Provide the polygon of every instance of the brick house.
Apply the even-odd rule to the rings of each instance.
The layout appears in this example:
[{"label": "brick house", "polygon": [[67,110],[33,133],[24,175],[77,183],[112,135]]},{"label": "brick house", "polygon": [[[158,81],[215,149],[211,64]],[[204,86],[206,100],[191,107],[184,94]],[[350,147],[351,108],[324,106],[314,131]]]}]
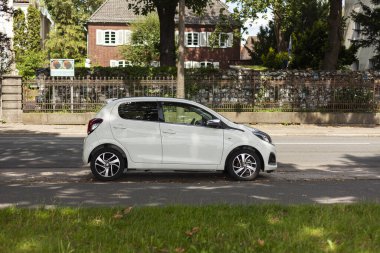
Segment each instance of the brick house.
[{"label": "brick house", "polygon": [[[230,61],[235,62],[240,59],[240,40],[234,37],[232,31],[221,36],[219,40],[219,47],[210,48],[208,39],[212,31],[213,32],[218,21],[220,11],[224,11],[224,15],[230,15],[227,6],[218,0],[213,0],[213,5],[206,8],[205,13],[201,16],[196,15],[190,10],[186,8],[185,27],[185,68],[195,68],[212,65],[216,68],[226,68],[230,65]],[[87,25],[88,34],[87,38],[88,56],[93,65],[108,66],[114,67],[119,66],[125,66],[129,64],[122,56],[119,52],[118,46],[129,43],[131,37],[130,24],[136,21],[139,17],[133,11],[128,9],[128,2],[125,0],[106,0],[103,4],[89,19]],[[176,24],[178,19],[176,15]]]}]

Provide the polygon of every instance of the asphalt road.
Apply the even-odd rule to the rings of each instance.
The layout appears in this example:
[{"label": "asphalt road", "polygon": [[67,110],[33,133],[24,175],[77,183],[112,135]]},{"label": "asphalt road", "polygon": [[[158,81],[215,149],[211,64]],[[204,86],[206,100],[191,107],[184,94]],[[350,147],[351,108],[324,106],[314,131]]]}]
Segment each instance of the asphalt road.
[{"label": "asphalt road", "polygon": [[[380,178],[380,137],[374,137],[354,136],[350,137],[344,136],[340,137],[334,136],[274,136],[274,142],[277,146],[279,166],[278,172],[321,172],[341,174],[349,174],[355,173],[359,176],[365,176],[369,178]],[[83,169],[83,165],[81,160],[83,137],[66,137],[31,135],[7,135],[5,136],[0,136],[0,172],[6,170],[14,170],[16,173],[18,169],[26,169],[30,171],[45,169],[49,171],[61,171],[65,169]]]},{"label": "asphalt road", "polygon": [[329,204],[336,203],[351,203],[363,201],[380,203],[380,180],[317,181],[305,182],[274,181],[260,179],[254,182],[245,182],[227,181],[183,183],[165,182],[152,182],[148,181],[142,182],[81,183],[19,185],[21,184],[0,184],[0,208],[15,205],[29,207],[34,207],[43,205],[66,206],[156,206],[171,204],[187,204],[191,205],[214,204],[242,204],[277,203],[288,204],[311,203]]},{"label": "asphalt road", "polygon": [[32,135],[8,134],[0,136],[0,207],[15,204],[29,206],[44,204],[83,205],[159,205],[171,203],[197,204],[212,203],[230,203],[239,204],[268,202],[281,203],[347,203],[361,201],[373,201],[380,202],[380,137],[338,136],[273,136],[278,152],[279,170],[271,174],[264,173],[255,182],[239,182],[231,181],[223,173],[134,173],[128,174],[118,182],[100,183],[93,180],[89,172],[89,168],[83,166],[81,159],[83,137],[61,137],[53,135]]}]

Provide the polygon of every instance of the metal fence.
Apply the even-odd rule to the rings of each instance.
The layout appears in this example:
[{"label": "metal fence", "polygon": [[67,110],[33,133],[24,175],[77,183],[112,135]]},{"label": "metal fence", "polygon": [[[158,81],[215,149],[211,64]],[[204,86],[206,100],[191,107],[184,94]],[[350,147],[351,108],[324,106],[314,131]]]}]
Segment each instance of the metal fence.
[{"label": "metal fence", "polygon": [[[285,112],[296,111],[347,112],[380,112],[380,76],[370,76],[361,74],[341,75],[329,75],[315,74],[301,75],[297,74],[277,75],[255,73],[248,75],[214,76],[191,76],[186,78],[185,87],[186,98],[206,105],[218,111],[236,112],[281,111]],[[114,98],[144,96],[176,97],[176,81],[174,77],[159,77],[155,78],[117,78],[47,79],[38,79],[24,82],[23,97],[23,112],[90,112],[99,110],[104,104],[107,99]]]}]

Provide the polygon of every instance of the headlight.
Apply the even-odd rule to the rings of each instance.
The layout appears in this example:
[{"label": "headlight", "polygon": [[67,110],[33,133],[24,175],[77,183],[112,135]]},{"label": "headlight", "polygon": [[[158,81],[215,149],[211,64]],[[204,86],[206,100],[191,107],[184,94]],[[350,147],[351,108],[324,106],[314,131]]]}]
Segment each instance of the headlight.
[{"label": "headlight", "polygon": [[272,140],[270,136],[264,132],[260,131],[256,130],[258,131],[253,131],[253,134],[262,140],[268,142],[268,143],[272,143]]}]

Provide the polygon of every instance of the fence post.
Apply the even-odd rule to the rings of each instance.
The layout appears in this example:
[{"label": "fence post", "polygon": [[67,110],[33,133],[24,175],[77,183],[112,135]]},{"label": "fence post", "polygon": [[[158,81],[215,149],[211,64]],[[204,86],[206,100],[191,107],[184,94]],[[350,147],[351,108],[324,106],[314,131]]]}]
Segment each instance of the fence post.
[{"label": "fence post", "polygon": [[55,82],[52,82],[52,92],[51,96],[52,96],[53,112],[55,112],[56,107],[56,103],[55,88]]},{"label": "fence post", "polygon": [[2,111],[0,115],[2,120],[12,123],[22,123],[22,80],[21,76],[9,75],[3,75],[2,80],[1,95],[0,93],[1,100],[0,105],[1,103],[1,111]]},{"label": "fence post", "polygon": [[73,77],[70,77],[71,82],[70,83],[70,105],[71,113],[73,113],[74,105],[74,94],[73,81]]}]

